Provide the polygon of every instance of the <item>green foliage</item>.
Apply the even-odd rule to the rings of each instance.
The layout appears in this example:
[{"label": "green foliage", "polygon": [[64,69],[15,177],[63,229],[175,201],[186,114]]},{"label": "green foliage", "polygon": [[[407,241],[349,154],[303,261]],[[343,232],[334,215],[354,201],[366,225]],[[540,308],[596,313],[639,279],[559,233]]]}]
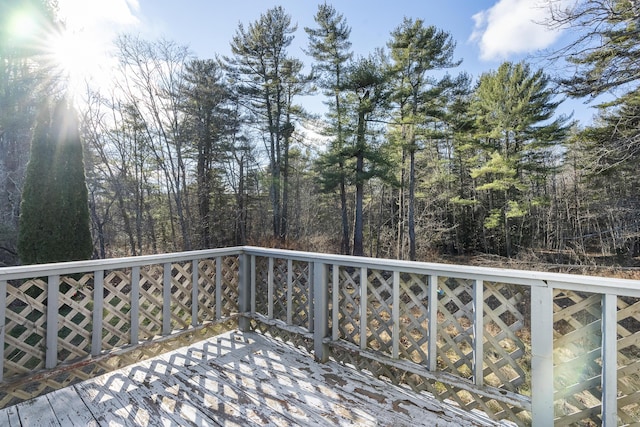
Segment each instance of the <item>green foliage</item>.
[{"label": "green foliage", "polygon": [[23,190],[18,245],[18,252],[22,263],[27,264],[68,261],[87,259],[91,256],[93,248],[89,226],[88,197],[85,180],[82,148],[76,112],[61,101],[56,104],[52,115],[48,107],[42,108],[38,118],[31,149],[31,156],[27,169],[27,176]]}]

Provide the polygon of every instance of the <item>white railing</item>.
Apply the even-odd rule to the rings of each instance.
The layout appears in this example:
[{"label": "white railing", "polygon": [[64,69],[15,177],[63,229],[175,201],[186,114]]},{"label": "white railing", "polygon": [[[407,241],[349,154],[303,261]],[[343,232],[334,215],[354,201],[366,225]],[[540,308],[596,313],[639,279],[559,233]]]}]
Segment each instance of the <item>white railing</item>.
[{"label": "white railing", "polygon": [[520,425],[566,425],[587,420],[608,426],[640,422],[640,281],[441,264],[419,263],[245,247],[141,257],[0,269],[0,322],[5,319],[0,340],[5,349],[2,366],[5,382],[11,377],[97,355],[113,349],[188,330],[208,322],[218,322],[238,316],[240,329],[258,329],[307,341],[319,361],[334,358],[454,402],[469,410],[480,410],[497,419],[508,419]]}]

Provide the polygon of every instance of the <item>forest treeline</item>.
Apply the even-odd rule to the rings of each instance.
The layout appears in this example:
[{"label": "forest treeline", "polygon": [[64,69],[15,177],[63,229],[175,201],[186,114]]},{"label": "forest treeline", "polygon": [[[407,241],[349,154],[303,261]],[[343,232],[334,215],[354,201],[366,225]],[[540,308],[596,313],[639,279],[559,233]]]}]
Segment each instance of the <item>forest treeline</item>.
[{"label": "forest treeline", "polygon": [[[556,260],[582,262],[597,256],[614,256],[621,263],[640,255],[640,205],[638,175],[640,100],[638,96],[638,10],[633,1],[602,2],[583,0],[572,9],[555,9],[548,26],[574,26],[579,37],[562,51],[549,54],[572,64],[576,73],[559,80],[526,62],[507,62],[475,79],[466,74],[451,34],[420,19],[405,18],[389,36],[388,44],[362,57],[351,51],[349,23],[334,6],[319,4],[313,27],[304,28],[306,57],[296,57],[289,49],[298,28],[282,6],[266,10],[257,21],[239,27],[230,37],[231,55],[207,59],[196,58],[187,48],[169,40],[148,40],[125,34],[116,40],[117,62],[112,84],[88,91],[85,103],[79,106],[95,258],[250,244],[424,261],[436,253],[454,254],[483,253],[514,257],[528,253],[551,254]],[[0,257],[6,265],[15,263],[22,185],[28,159],[34,119],[43,91],[51,91],[51,70],[38,62],[37,52],[6,42],[0,45]],[[601,106],[595,122],[586,127],[556,112],[565,96],[593,96],[614,91],[616,100]],[[323,97],[329,113],[315,117],[304,108],[309,95]]]}]

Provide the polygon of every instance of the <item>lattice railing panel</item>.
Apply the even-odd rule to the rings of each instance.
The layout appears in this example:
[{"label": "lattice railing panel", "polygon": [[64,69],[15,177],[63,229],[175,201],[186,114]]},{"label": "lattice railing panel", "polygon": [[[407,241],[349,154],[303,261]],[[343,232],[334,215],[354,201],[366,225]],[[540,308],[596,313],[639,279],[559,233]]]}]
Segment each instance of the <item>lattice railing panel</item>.
[{"label": "lattice railing panel", "polygon": [[188,262],[172,264],[171,285],[171,326],[172,330],[186,329],[190,327],[192,316],[192,290],[191,285],[192,275],[191,271],[192,265],[190,261]]},{"label": "lattice railing panel", "polygon": [[309,275],[309,262],[303,262],[293,261],[292,278],[292,289],[291,302],[292,312],[291,316],[292,320],[292,324],[297,326],[308,327],[309,319],[309,302],[308,298],[309,294],[309,289],[311,282]]},{"label": "lattice railing panel", "polygon": [[268,313],[268,264],[269,266],[268,258],[264,257],[256,257],[255,280],[255,296],[254,294],[256,309],[255,307],[256,313],[267,315]]},{"label": "lattice railing panel", "polygon": [[438,350],[438,369],[466,378],[471,378],[472,374],[473,328],[473,282],[469,280],[449,278],[439,278],[440,296],[438,303],[438,338],[437,342]]},{"label": "lattice railing panel", "polygon": [[531,371],[530,360],[531,347],[529,322],[530,314],[529,310],[530,304],[529,292],[525,287],[508,284],[485,282],[484,287],[484,376],[484,384],[506,389],[513,392],[530,395],[530,384],[527,379],[527,373]]},{"label": "lattice railing panel", "polygon": [[602,338],[601,325],[601,295],[554,290],[554,308],[554,367],[555,391],[555,415],[562,418],[555,425],[570,425],[576,423],[587,425],[591,423],[600,424],[601,387],[601,342]]},{"label": "lattice railing panel", "polygon": [[617,348],[618,370],[617,374],[618,398],[618,415],[623,425],[640,423],[640,298],[618,297],[617,302],[618,311],[617,315],[618,321],[617,331],[618,335]]},{"label": "lattice railing panel", "polygon": [[32,279],[22,282],[10,282],[7,287],[7,295],[6,302],[7,306],[5,323],[4,374],[5,379],[24,374],[43,368],[45,361],[45,337],[47,281],[39,279]]},{"label": "lattice railing panel", "polygon": [[273,318],[287,322],[287,306],[288,284],[288,263],[286,259],[274,259],[273,282],[273,298],[272,302],[273,306]]},{"label": "lattice railing panel", "polygon": [[367,348],[382,352],[390,355],[392,351],[393,324],[392,315],[393,289],[393,273],[388,271],[372,270],[368,270],[367,291],[367,321],[366,325],[367,341]]},{"label": "lattice railing panel", "polygon": [[161,334],[162,330],[163,283],[163,266],[159,265],[154,265],[141,268],[140,278],[139,335],[140,340],[147,340]]},{"label": "lattice railing panel", "polygon": [[103,328],[102,347],[106,350],[130,344],[131,318],[131,270],[116,270],[105,272],[104,283],[104,293]]},{"label": "lattice railing panel", "polygon": [[91,350],[93,294],[93,274],[89,273],[79,277],[60,277],[60,290],[58,296],[58,362],[65,362],[84,357],[90,354]]},{"label": "lattice railing panel", "polygon": [[426,364],[428,355],[427,349],[428,341],[428,277],[409,273],[400,275],[400,292],[399,296],[400,320],[399,352],[401,357],[420,364]]},{"label": "lattice railing panel", "polygon": [[339,304],[338,308],[339,310],[339,337],[356,345],[360,345],[360,273],[360,269],[355,269],[342,266],[339,270],[339,294],[338,298]]},{"label": "lattice railing panel", "polygon": [[238,290],[239,286],[238,282],[239,260],[238,256],[228,256],[222,258],[221,302],[221,314],[223,318],[229,317],[230,315],[239,311],[238,300]]},{"label": "lattice railing panel", "polygon": [[216,319],[216,263],[215,259],[206,259],[198,261],[198,318],[200,322],[213,321]]}]

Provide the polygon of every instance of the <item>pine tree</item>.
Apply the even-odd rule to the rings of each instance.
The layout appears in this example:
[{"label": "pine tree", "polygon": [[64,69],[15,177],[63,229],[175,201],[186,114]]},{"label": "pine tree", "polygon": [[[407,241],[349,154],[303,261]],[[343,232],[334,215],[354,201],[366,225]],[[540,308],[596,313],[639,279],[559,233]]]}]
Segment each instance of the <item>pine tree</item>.
[{"label": "pine tree", "polygon": [[348,63],[352,56],[350,51],[351,45],[349,39],[351,30],[342,14],[338,13],[331,5],[319,4],[317,13],[314,18],[318,28],[304,28],[309,36],[309,48],[307,53],[314,57],[315,61],[314,70],[319,86],[324,89],[324,94],[331,99],[328,103],[330,110],[329,117],[330,127],[329,131],[333,137],[329,149],[319,162],[319,170],[324,192],[332,192],[339,188],[340,196],[342,233],[341,238],[341,250],[343,254],[350,254],[348,206],[346,186],[347,174],[345,157],[341,154],[346,142],[345,130],[346,114],[342,94]]},{"label": "pine tree", "polygon": [[[508,257],[514,253],[514,243],[521,243],[525,236],[525,221],[533,206],[544,201],[536,198],[535,188],[544,188],[539,181],[544,181],[551,167],[550,160],[552,149],[562,142],[567,132],[567,119],[563,116],[551,120],[558,105],[548,77],[540,70],[532,72],[528,64],[504,62],[495,72],[486,73],[481,76],[475,95],[472,108],[477,118],[479,164],[471,173],[476,182],[476,191],[484,192],[486,197],[484,206],[486,214],[484,224],[485,230],[495,232],[495,247]],[[519,242],[513,242],[514,232],[518,235]]]},{"label": "pine tree", "polygon": [[74,110],[67,105],[66,101],[60,101],[56,105],[51,115],[48,107],[42,108],[38,118],[31,149],[31,156],[27,169],[27,174],[22,198],[18,246],[19,256],[23,264],[58,262],[87,259],[91,256],[93,248],[89,225],[88,196],[85,179],[82,147],[77,116]]}]

